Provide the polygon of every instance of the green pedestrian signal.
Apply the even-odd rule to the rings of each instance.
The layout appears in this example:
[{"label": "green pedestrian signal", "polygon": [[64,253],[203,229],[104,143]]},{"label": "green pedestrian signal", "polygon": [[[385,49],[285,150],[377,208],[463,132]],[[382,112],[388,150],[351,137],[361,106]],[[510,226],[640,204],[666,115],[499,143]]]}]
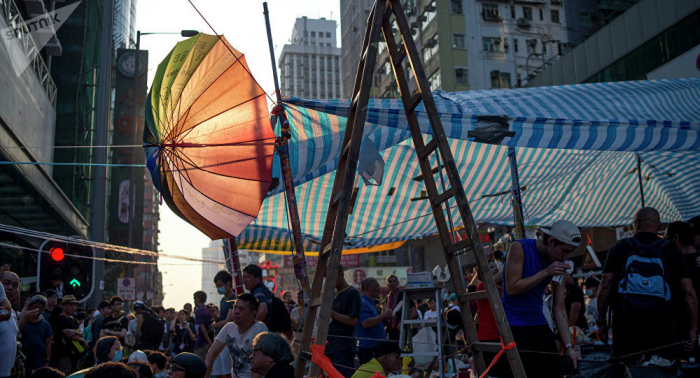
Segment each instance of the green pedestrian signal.
[{"label": "green pedestrian signal", "polygon": [[76,279],[72,279],[70,282],[70,285],[75,288],[76,286],[79,287],[81,286],[80,282]]}]

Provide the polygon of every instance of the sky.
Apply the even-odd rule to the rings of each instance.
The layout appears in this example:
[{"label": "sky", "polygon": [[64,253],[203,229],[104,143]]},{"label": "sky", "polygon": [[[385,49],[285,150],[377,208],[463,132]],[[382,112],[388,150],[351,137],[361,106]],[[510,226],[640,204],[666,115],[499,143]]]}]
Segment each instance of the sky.
[{"label": "sky", "polygon": [[[232,46],[244,53],[252,74],[268,94],[275,92],[263,10],[263,0],[191,0],[218,34],[223,34]],[[178,32],[182,30],[196,30],[209,34],[214,33],[187,0],[137,0],[137,29],[143,33],[162,32]],[[293,25],[297,17],[323,18],[337,20],[337,33],[340,37],[340,6],[338,0],[268,0],[268,7],[275,50],[276,62],[283,47],[291,37]],[[202,287],[202,272],[201,263],[165,258],[159,258],[159,269],[163,274],[164,306],[179,309],[187,302],[192,302],[193,293]],[[209,245],[210,239],[195,228],[179,218],[164,203],[160,208],[161,213],[159,242],[161,251],[170,254],[201,258],[201,250]],[[140,49],[149,51],[149,86],[156,68],[176,43],[184,39],[176,34],[161,35],[142,35]]]}]

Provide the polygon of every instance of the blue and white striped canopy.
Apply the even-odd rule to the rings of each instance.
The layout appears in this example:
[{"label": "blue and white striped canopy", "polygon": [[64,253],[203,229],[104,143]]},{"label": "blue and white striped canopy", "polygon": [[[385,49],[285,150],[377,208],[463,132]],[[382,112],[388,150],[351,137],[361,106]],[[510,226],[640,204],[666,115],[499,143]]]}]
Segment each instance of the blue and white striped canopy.
[{"label": "blue and white striped canopy", "polygon": [[[700,213],[700,79],[624,82],[507,90],[475,91],[456,93],[435,92],[434,97],[475,218],[479,222],[513,224],[509,193],[511,183],[507,154],[507,147],[516,147],[526,224],[547,226],[558,219],[567,219],[582,227],[629,225],[634,211],[641,206],[637,172],[637,154],[641,157],[645,202],[659,210],[664,222],[687,219]],[[381,186],[370,186],[356,179],[357,199],[349,220],[346,241],[348,248],[369,247],[431,235],[437,233],[428,200],[417,199],[424,189],[413,145],[400,100],[370,100],[364,138],[376,146],[385,162],[383,181]],[[349,103],[343,100],[313,101],[290,98],[284,103],[293,132],[290,148],[291,160],[306,247],[310,251],[317,251],[335,174]],[[256,220],[238,237],[242,249],[291,251],[282,186],[271,192]],[[421,104],[416,111],[427,141],[430,137],[429,122]],[[452,218],[460,225],[456,208]]]}]

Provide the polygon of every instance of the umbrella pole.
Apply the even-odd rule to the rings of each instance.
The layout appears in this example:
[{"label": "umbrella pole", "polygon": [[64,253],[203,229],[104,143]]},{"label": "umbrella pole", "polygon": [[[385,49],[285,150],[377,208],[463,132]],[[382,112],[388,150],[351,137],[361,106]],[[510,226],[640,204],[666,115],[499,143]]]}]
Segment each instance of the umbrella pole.
[{"label": "umbrella pole", "polygon": [[224,252],[226,266],[233,279],[233,289],[236,296],[244,293],[244,289],[241,280],[242,275],[236,242],[236,238],[229,238],[224,240],[223,250]]},{"label": "umbrella pole", "polygon": [[511,174],[511,198],[513,207],[515,230],[514,228],[515,236],[519,239],[524,238],[524,217],[522,205],[520,184],[516,156],[516,152],[514,147],[508,147],[508,156]]},{"label": "umbrella pole", "polygon": [[[289,158],[289,146],[288,142],[291,137],[290,127],[285,112],[281,105],[281,97],[275,61],[267,3],[263,3],[269,47],[275,85],[275,92],[278,105],[273,110],[273,120],[279,119],[281,126],[281,137],[277,137],[277,145],[281,163],[286,197],[289,208],[289,214],[295,250],[293,257],[295,274],[301,285],[303,291],[308,297],[311,293],[304,252],[303,241],[300,226],[300,221],[291,168]],[[304,304],[302,295],[302,302],[298,304],[303,308]]]}]

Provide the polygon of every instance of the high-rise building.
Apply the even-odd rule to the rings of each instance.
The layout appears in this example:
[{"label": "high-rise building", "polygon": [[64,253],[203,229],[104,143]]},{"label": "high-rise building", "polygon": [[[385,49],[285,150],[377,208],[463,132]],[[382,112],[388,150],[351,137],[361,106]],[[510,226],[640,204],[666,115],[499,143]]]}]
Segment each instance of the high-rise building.
[{"label": "high-rise building", "polygon": [[311,99],[331,99],[340,97],[340,50],[337,46],[336,28],[338,24],[334,20],[302,18],[297,18],[292,33],[291,44],[285,44],[278,62],[280,75],[280,89],[283,94]]},{"label": "high-rise building", "polygon": [[341,97],[347,99],[351,98],[360,57],[362,52],[366,24],[374,2],[373,0],[341,0],[340,4],[341,20],[340,18],[341,28]]},{"label": "high-rise building", "polygon": [[568,38],[565,11],[561,1],[548,1],[540,0],[505,2],[465,0],[462,2],[466,21],[466,33],[451,33],[451,44],[453,49],[465,49],[468,54],[467,64],[454,67],[454,79],[472,90],[481,89],[511,88],[522,84],[536,69],[540,69],[562,54],[568,43]]},{"label": "high-rise building", "polygon": [[[546,86],[601,82],[652,79],[664,79],[700,76],[695,60],[700,53],[700,33],[695,25],[700,21],[700,0],[638,0],[636,4],[620,14],[596,33],[538,75],[528,82],[527,86]],[[621,2],[609,1],[607,5],[614,5]]]}]

